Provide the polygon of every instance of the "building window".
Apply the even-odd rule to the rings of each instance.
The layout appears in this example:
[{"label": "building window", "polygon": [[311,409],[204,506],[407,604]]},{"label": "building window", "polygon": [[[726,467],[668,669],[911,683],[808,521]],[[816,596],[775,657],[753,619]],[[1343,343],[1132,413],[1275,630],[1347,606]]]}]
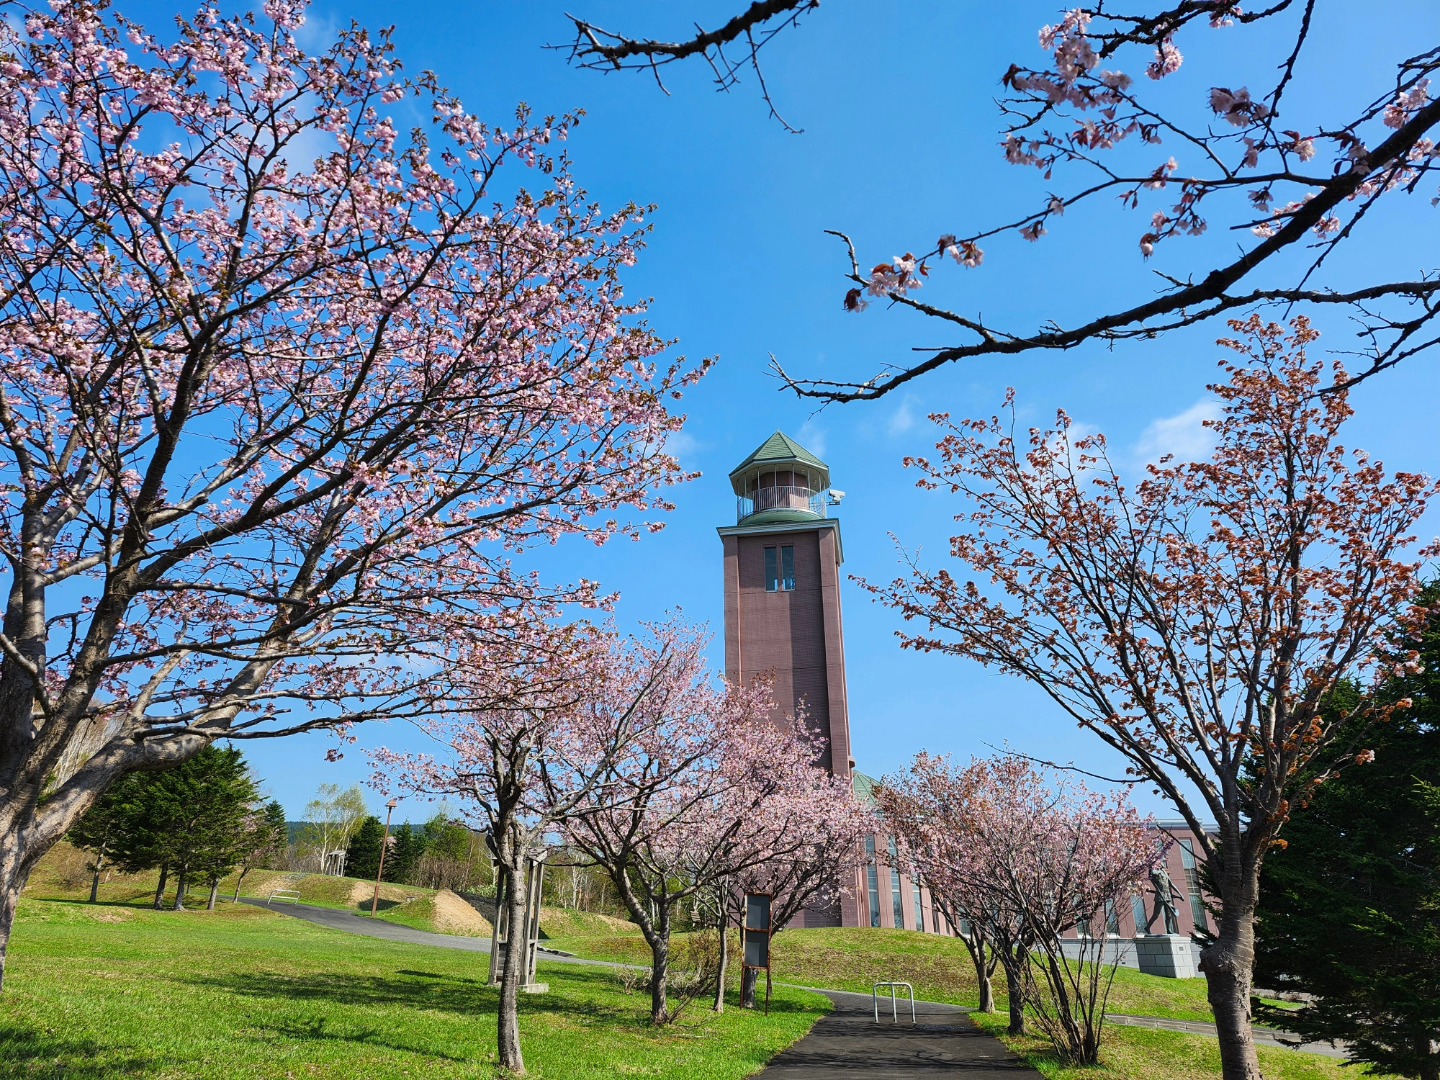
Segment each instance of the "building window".
[{"label": "building window", "polygon": [[913,882],[913,904],[915,913],[916,925],[916,929],[921,932],[926,932],[925,915],[925,909],[923,903],[920,884],[917,882]]},{"label": "building window", "polygon": [[889,846],[889,852],[891,868],[891,880],[894,920],[894,927],[904,929],[905,925],[903,906],[903,898],[900,874],[897,867],[898,861],[897,843],[892,839]]},{"label": "building window", "polygon": [[875,840],[872,836],[866,838],[865,847],[867,858],[867,876],[870,916],[870,926],[875,927],[880,927],[880,901],[878,885],[878,872],[875,860],[876,856],[876,847]]},{"label": "building window", "polygon": [[1183,839],[1179,842],[1182,861],[1192,913],[1196,929],[1203,931],[1209,929],[1198,874],[1198,865],[1191,840]]},{"label": "building window", "polygon": [[1119,912],[1117,906],[1113,900],[1105,901],[1106,930],[1107,934],[1115,936],[1120,936],[1120,925]]},{"label": "building window", "polygon": [[795,590],[794,548],[792,544],[779,547],[765,547],[765,565],[766,587],[767,592],[790,591]]},{"label": "building window", "polygon": [[1135,926],[1135,932],[1137,936],[1145,933],[1147,916],[1143,894],[1134,894],[1131,898],[1132,914]]}]

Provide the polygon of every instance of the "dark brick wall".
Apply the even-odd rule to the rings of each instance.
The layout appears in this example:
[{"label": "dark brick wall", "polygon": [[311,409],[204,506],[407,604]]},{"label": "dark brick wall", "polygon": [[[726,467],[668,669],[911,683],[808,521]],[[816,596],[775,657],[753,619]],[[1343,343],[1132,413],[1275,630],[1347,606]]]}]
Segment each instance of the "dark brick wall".
[{"label": "dark brick wall", "polygon": [[[836,775],[847,776],[852,772],[841,614],[839,554],[835,527],[798,528],[793,531],[724,537],[725,623],[726,677],[743,684],[766,674],[773,680],[777,723],[796,712],[804,702],[809,728],[823,735],[826,750],[822,763]],[[852,874],[842,885],[837,902],[826,910],[805,911],[793,925],[809,927],[869,925],[863,909],[863,874]],[[795,590],[766,592],[765,548],[793,545],[795,552]]]}]

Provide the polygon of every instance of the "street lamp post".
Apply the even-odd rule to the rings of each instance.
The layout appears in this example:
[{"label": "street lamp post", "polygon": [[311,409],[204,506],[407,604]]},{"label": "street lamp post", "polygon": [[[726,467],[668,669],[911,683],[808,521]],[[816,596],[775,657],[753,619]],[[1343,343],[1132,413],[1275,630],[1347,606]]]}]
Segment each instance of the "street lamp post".
[{"label": "street lamp post", "polygon": [[392,798],[387,803],[387,814],[384,837],[381,848],[371,912],[373,917],[377,912],[379,887],[382,878],[386,852],[388,847],[391,819],[394,810],[398,804],[398,799]]}]

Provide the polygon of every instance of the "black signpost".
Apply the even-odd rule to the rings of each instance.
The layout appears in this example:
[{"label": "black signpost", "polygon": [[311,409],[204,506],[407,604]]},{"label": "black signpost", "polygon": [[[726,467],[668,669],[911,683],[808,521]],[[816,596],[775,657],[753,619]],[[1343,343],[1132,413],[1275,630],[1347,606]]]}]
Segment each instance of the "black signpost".
[{"label": "black signpost", "polygon": [[770,950],[772,930],[771,923],[772,895],[767,893],[746,894],[745,913],[743,925],[743,948],[742,969],[763,969],[766,974],[766,995],[765,1012],[767,1016],[772,992]]}]

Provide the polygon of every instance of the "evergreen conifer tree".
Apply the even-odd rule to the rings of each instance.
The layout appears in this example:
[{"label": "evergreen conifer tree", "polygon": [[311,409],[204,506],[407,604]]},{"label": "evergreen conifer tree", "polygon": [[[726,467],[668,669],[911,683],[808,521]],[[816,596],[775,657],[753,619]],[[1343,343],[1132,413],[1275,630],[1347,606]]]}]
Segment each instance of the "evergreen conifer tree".
[{"label": "evergreen conifer tree", "polygon": [[353,836],[347,849],[346,868],[347,876],[370,880],[375,878],[379,872],[380,853],[384,834],[384,825],[377,816],[367,815]]},{"label": "evergreen conifer tree", "polygon": [[1383,691],[1389,704],[1408,696],[1414,704],[1374,730],[1364,747],[1375,754],[1371,764],[1347,766],[1324,784],[1286,830],[1287,848],[1272,854],[1264,867],[1256,971],[1261,985],[1302,991],[1314,997],[1301,1011],[1260,1010],[1271,1019],[1310,1038],[1344,1040],[1354,1058],[1399,1076],[1440,1080],[1440,822],[1440,610],[1440,585],[1431,585],[1423,600],[1433,611],[1421,640],[1405,643],[1403,655],[1416,648],[1425,670],[1395,677]]}]

